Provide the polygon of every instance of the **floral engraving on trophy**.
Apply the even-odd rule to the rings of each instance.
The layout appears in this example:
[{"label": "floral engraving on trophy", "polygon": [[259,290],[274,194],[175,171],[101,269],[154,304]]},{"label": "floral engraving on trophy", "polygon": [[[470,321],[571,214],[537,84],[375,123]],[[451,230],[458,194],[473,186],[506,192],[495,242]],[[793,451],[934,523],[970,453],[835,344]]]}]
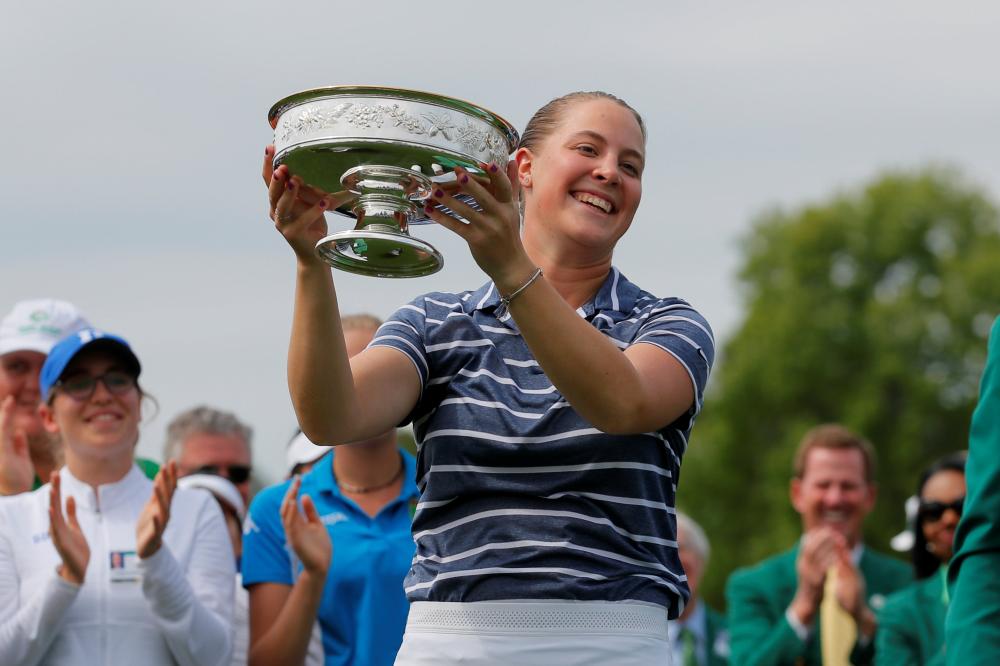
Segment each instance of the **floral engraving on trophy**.
[{"label": "floral engraving on trophy", "polygon": [[383,123],[383,117],[387,108],[382,105],[369,105],[354,108],[345,118],[346,122],[360,128],[368,129],[373,127],[380,128]]},{"label": "floral engraving on trophy", "polygon": [[421,115],[427,120],[430,125],[428,129],[428,136],[433,137],[440,133],[448,141],[452,141],[451,132],[456,127],[447,113],[441,113],[429,112]]},{"label": "floral engraving on trophy", "polygon": [[488,154],[493,162],[500,164],[505,164],[508,156],[504,145],[504,141],[500,134],[477,126],[467,119],[463,127],[457,128],[458,141],[467,151],[482,154]]},{"label": "floral engraving on trophy", "polygon": [[306,107],[294,118],[290,117],[282,123],[283,132],[280,139],[285,142],[292,136],[298,134],[306,134],[333,127],[344,114],[352,107],[354,103],[346,102],[326,110],[319,105],[311,105]]},{"label": "floral engraving on trophy", "polygon": [[427,131],[420,119],[409,115],[398,104],[394,104],[387,111],[389,117],[393,119],[395,127],[401,126],[411,133],[419,135],[426,134]]},{"label": "floral engraving on trophy", "polygon": [[505,140],[500,133],[466,118],[463,125],[456,125],[451,115],[442,111],[429,111],[420,115],[412,114],[404,107],[398,104],[361,104],[353,102],[343,102],[331,107],[318,103],[305,106],[297,113],[285,114],[275,132],[275,136],[282,142],[311,135],[335,127],[340,121],[361,129],[380,129],[387,123],[410,134],[431,137],[439,136],[448,141],[455,141],[466,151],[498,164],[504,164],[508,156]]}]

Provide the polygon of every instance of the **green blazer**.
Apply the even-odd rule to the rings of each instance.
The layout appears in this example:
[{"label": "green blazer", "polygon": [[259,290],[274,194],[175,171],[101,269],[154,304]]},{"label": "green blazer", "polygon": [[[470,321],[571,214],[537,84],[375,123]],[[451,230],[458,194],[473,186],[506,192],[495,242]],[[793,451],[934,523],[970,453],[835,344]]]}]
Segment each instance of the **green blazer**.
[{"label": "green blazer", "polygon": [[[818,616],[808,641],[802,642],[786,620],[785,613],[794,596],[797,586],[796,561],[798,550],[798,544],[793,549],[772,557],[752,567],[739,570],[730,575],[726,588],[731,654],[731,662],[740,666],[821,665]],[[869,605],[875,612],[883,606],[885,597],[911,583],[912,575],[908,566],[897,560],[865,548],[858,566],[865,579]],[[851,656],[852,664],[868,664],[872,662],[874,646],[857,644]]]},{"label": "green blazer", "polygon": [[947,664],[1000,664],[1000,542],[1000,318],[992,328],[986,367],[981,381],[979,402],[973,415],[970,433],[969,454],[966,470],[967,492],[963,515],[956,532],[956,553],[950,564],[951,603],[946,620]]},{"label": "green blazer", "polygon": [[876,641],[876,664],[890,666],[943,666],[945,662],[944,639],[944,626],[947,609],[947,594],[943,570],[890,596],[879,614]]}]

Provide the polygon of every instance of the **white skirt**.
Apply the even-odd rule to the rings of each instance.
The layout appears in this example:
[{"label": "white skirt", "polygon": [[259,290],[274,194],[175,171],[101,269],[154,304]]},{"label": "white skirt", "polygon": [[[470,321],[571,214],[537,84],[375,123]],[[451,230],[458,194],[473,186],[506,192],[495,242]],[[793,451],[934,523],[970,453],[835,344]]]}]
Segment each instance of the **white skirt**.
[{"label": "white skirt", "polygon": [[625,666],[672,665],[671,651],[667,636],[667,612],[663,607],[631,602],[558,602],[474,602],[470,603],[418,602],[411,604],[403,641],[395,662],[396,666],[446,666],[452,664],[475,666]]}]

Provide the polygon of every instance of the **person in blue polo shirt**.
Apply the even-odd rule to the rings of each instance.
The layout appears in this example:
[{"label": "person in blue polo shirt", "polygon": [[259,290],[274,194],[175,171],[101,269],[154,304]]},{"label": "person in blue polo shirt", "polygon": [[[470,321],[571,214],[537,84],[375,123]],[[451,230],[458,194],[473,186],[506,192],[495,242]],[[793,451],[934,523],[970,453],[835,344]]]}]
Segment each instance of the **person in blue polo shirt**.
[{"label": "person in blue polo shirt", "polygon": [[[272,170],[273,149],[267,149],[263,177],[268,184],[272,220],[297,257],[297,288],[288,364],[289,390],[303,432],[315,442],[362,440],[404,422],[412,422],[418,446],[417,482],[421,492],[413,523],[416,553],[404,584],[411,607],[396,664],[617,664],[671,663],[667,622],[680,614],[690,594],[676,544],[675,499],[680,467],[714,359],[714,340],[706,320],[683,299],[656,297],[630,282],[611,261],[616,244],[630,226],[640,201],[646,147],[644,123],[629,105],[606,92],[572,93],[546,104],[531,118],[510,164],[482,164],[476,169],[455,168],[455,182],[438,184],[425,208],[426,216],[461,237],[489,279],[479,290],[421,295],[392,314],[366,350],[352,359],[345,353],[333,277],[313,248],[325,233],[322,212],[343,202],[340,194],[319,199],[284,164]],[[675,247],[664,233],[663,260],[691,248]]]},{"label": "person in blue polo shirt", "polygon": [[[397,446],[394,428],[377,438],[338,447],[319,460],[308,474],[263,490],[253,500],[245,527],[242,565],[243,583],[250,595],[250,664],[303,663],[317,615],[322,635],[324,659],[328,666],[380,666],[392,664],[401,641],[409,607],[402,586],[415,550],[411,534],[411,513],[416,502],[415,460]],[[343,319],[348,352],[353,355],[365,348],[381,322],[372,316],[357,315]]]}]

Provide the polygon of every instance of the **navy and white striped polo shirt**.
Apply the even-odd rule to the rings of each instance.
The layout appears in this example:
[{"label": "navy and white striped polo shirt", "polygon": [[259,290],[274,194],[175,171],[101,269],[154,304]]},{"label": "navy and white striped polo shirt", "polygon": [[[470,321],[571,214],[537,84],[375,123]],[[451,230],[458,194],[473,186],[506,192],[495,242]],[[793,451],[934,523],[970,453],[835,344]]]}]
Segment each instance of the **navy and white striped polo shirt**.
[{"label": "navy and white striped polo shirt", "polygon": [[500,299],[492,282],[473,292],[425,294],[398,310],[379,330],[371,344],[399,349],[412,360],[421,378],[422,392],[412,415],[418,450],[417,481],[422,493],[413,524],[416,553],[405,586],[410,601],[586,600],[651,602],[667,607],[671,618],[679,614],[689,594],[676,546],[675,495],[680,464],[714,359],[714,339],[706,320],[685,302],[676,298],[658,299],[636,287],[614,267],[593,300],[577,312],[622,349],[637,343],[654,344],[677,358],[687,370],[695,387],[696,401],[689,412],[657,432],[623,436],[605,434],[590,425],[568,405],[534,359],[511,318],[500,322],[494,315]]}]

